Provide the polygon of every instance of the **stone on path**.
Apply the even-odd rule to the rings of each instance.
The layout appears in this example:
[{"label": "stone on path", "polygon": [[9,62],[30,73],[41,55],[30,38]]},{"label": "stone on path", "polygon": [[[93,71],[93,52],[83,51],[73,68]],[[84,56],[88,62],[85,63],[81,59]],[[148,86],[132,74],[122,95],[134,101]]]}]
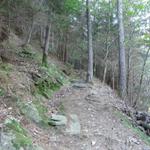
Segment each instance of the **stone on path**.
[{"label": "stone on path", "polygon": [[62,132],[69,134],[70,135],[76,135],[80,134],[81,130],[80,122],[77,115],[73,114],[68,115],[68,117],[67,117],[63,115],[61,115],[53,114],[50,119],[49,121],[49,125],[58,126],[65,126],[65,131]]},{"label": "stone on path", "polygon": [[53,114],[52,115],[50,119],[49,124],[55,126],[60,126],[67,125],[67,117],[63,115],[59,115]]},{"label": "stone on path", "polygon": [[74,88],[79,89],[87,88],[87,84],[81,83],[75,83],[71,86]]},{"label": "stone on path", "polygon": [[70,114],[70,119],[68,123],[68,128],[66,128],[66,133],[70,134],[71,135],[76,135],[80,134],[81,130],[81,128],[79,120],[77,115],[73,114],[71,116]]}]

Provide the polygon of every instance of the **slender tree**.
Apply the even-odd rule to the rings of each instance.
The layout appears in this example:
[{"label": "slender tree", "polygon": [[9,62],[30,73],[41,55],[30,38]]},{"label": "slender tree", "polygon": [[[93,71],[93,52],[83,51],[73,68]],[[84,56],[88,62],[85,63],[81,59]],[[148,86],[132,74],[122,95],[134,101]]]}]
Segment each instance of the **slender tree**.
[{"label": "slender tree", "polygon": [[93,78],[93,53],[92,38],[92,26],[90,13],[89,4],[89,0],[86,0],[86,10],[87,24],[87,41],[88,55],[88,63],[87,78],[87,82],[92,82]]},{"label": "slender tree", "polygon": [[126,94],[126,64],[125,51],[124,36],[124,30],[123,15],[123,2],[122,0],[118,0],[118,21],[119,39],[118,43],[119,41],[119,84],[120,96],[123,98],[125,98]]},{"label": "slender tree", "polygon": [[49,65],[48,64],[47,60],[48,54],[49,45],[50,37],[50,23],[48,23],[46,27],[46,31],[45,42],[43,51],[43,55],[42,64],[45,66]]}]

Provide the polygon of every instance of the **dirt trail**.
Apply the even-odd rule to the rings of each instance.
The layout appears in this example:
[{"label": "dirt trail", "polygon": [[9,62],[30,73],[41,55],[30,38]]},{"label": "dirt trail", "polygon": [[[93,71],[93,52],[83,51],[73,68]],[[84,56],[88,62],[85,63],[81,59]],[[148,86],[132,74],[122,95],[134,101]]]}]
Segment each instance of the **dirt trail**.
[{"label": "dirt trail", "polygon": [[[107,86],[105,86],[100,83],[96,83],[92,86],[87,86],[84,88],[75,88],[71,87],[70,90],[63,91],[63,90],[59,92],[55,95],[53,100],[57,103],[57,101],[61,101],[65,107],[66,113],[69,114],[77,114],[79,118],[81,126],[81,134],[78,136],[74,136],[66,135],[62,133],[58,130],[50,130],[48,143],[46,149],[53,150],[149,150],[145,144],[139,139],[137,135],[133,133],[130,129],[127,128],[122,124],[121,119],[118,118],[115,113],[116,109],[115,108],[116,103],[119,103],[119,100],[112,90]],[[64,95],[61,93],[66,93]]]}]

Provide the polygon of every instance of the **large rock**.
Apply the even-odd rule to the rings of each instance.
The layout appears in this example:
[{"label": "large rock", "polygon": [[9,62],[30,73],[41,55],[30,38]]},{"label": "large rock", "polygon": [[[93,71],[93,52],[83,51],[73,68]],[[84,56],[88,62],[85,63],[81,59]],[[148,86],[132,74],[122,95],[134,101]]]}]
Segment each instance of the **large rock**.
[{"label": "large rock", "polygon": [[58,126],[63,126],[65,127],[65,131],[63,127],[62,131],[63,130],[62,132],[66,133],[70,135],[76,135],[80,134],[81,130],[80,122],[77,115],[73,114],[68,115],[68,117],[67,117],[63,115],[61,115],[53,114],[49,121],[49,125],[57,126],[60,127]]},{"label": "large rock", "polygon": [[79,120],[77,115],[74,114],[70,115],[70,117],[68,123],[68,127],[66,129],[66,133],[70,134],[71,135],[76,135],[80,134],[81,130],[81,128]]},{"label": "large rock", "polygon": [[0,150],[16,150],[16,149],[13,145],[12,140],[16,139],[15,138],[15,137],[12,133],[8,133],[2,132],[0,134]]},{"label": "large rock", "polygon": [[21,111],[29,118],[33,121],[37,123],[39,123],[43,120],[42,119],[36,107],[33,103],[29,103],[25,104],[23,107],[22,105]]}]

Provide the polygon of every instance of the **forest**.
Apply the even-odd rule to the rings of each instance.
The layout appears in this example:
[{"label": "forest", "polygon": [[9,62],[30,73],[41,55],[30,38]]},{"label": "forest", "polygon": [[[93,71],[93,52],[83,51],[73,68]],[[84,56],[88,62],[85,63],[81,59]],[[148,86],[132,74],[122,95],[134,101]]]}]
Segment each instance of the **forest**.
[{"label": "forest", "polygon": [[[150,142],[150,38],[150,0],[44,0],[0,0],[0,150],[98,150],[149,150]],[[120,140],[115,136],[118,135],[124,135]],[[75,139],[74,134],[81,137],[79,139]],[[99,130],[102,125],[101,131],[95,131],[95,129]],[[93,133],[100,132],[99,136]],[[70,137],[65,136],[69,133]],[[60,129],[60,136],[58,133]]]}]

